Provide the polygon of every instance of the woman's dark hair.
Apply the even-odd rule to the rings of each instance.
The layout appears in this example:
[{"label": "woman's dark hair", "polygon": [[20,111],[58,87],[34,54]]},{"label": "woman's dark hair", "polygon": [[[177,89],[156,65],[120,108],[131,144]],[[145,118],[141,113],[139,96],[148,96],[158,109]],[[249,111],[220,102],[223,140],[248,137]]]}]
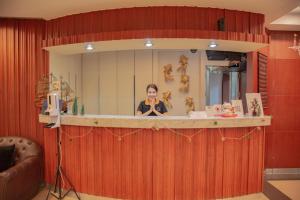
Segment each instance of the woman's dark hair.
[{"label": "woman's dark hair", "polygon": [[157,91],[155,92],[158,92],[158,87],[154,84],[149,84],[148,86],[147,84],[146,92],[148,92],[149,88],[152,88]]}]

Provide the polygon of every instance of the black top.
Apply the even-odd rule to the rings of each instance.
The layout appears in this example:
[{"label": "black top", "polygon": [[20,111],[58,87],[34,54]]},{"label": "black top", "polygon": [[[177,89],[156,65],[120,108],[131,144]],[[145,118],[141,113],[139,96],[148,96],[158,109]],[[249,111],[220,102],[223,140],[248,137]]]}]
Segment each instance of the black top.
[{"label": "black top", "polygon": [[[151,106],[144,100],[145,101],[141,101],[137,109],[137,111],[143,112],[141,113],[143,114],[148,111],[150,110]],[[161,101],[159,101],[155,106],[156,111],[157,111],[162,114],[166,113],[167,111],[167,110],[163,102]],[[147,116],[157,116],[153,111]]]}]

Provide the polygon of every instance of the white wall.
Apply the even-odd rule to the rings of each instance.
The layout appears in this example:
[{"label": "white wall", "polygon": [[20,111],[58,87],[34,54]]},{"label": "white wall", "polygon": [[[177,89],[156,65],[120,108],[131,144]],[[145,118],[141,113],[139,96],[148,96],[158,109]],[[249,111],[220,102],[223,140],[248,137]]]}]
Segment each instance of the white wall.
[{"label": "white wall", "polygon": [[62,77],[64,81],[67,81],[72,89],[74,90],[73,96],[75,96],[79,97],[78,102],[82,102],[82,98],[81,100],[82,95],[81,90],[82,92],[81,82],[82,84],[81,75],[81,68],[82,62],[81,55],[63,55],[52,53],[50,53],[49,59],[50,73],[53,73],[54,76],[58,78]]}]

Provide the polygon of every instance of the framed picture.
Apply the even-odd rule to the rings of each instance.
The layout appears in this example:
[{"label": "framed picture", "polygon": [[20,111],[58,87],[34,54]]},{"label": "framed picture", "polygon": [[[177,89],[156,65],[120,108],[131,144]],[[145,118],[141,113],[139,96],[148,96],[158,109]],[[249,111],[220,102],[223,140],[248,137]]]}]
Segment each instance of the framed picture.
[{"label": "framed picture", "polygon": [[231,103],[232,101],[232,105],[234,112],[235,113],[239,116],[243,116],[244,114],[243,105],[242,100],[232,100]]},{"label": "framed picture", "polygon": [[254,116],[262,116],[264,115],[263,110],[262,102],[260,93],[246,93],[246,98],[248,111],[249,115]]}]

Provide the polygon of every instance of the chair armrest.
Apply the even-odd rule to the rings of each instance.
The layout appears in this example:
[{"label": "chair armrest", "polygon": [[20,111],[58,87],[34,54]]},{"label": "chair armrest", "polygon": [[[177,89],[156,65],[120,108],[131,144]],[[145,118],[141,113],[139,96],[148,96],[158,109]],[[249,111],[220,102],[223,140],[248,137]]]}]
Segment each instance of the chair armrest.
[{"label": "chair armrest", "polygon": [[34,156],[35,157],[30,157],[13,166],[6,170],[1,173],[0,174],[0,180],[3,179],[7,181],[11,181],[12,179],[19,178],[18,176],[20,176],[24,174],[25,173],[29,173],[36,169],[40,170],[41,169],[36,167],[39,166],[41,166],[40,160],[38,157]]},{"label": "chair armrest", "polygon": [[[38,156],[34,156],[26,159],[5,171],[0,174],[0,194],[2,193],[3,197],[10,199],[17,199],[21,197],[24,199],[34,194],[38,189],[41,182],[41,160]],[[0,196],[0,200],[2,200],[1,195]]]}]

